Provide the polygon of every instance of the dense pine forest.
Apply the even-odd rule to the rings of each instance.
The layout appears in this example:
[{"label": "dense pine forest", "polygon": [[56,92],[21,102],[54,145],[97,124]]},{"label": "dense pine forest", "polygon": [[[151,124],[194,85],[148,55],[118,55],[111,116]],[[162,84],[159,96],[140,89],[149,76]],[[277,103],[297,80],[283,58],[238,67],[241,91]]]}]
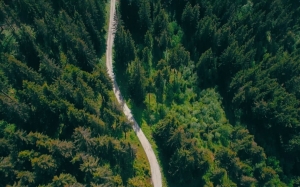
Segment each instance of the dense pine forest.
[{"label": "dense pine forest", "polygon": [[107,23],[107,8],[110,1],[100,0],[87,0],[83,1],[63,0],[0,0],[0,136],[0,186],[56,187],[71,186],[150,186],[149,169],[141,163],[136,164],[138,149],[137,143],[131,143],[126,135],[132,133],[131,125],[126,119],[112,92],[112,85],[107,75],[104,58],[106,49],[105,38]]},{"label": "dense pine forest", "polygon": [[114,61],[117,78],[122,91],[142,126],[151,128],[153,137],[157,145],[168,186],[300,186],[300,30],[300,1],[292,0],[187,0],[183,1],[167,0],[120,0],[116,19],[118,23],[116,32]]}]

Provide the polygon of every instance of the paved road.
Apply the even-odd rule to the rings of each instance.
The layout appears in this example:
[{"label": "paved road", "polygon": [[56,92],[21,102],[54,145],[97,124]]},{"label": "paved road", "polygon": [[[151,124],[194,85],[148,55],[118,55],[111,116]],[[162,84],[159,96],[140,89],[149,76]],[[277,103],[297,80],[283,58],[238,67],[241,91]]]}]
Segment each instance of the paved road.
[{"label": "paved road", "polygon": [[113,70],[112,59],[112,51],[114,36],[114,28],[115,22],[114,18],[115,12],[115,0],[111,0],[110,11],[109,27],[108,34],[107,43],[106,60],[106,64],[108,72],[109,75],[113,82],[113,90],[119,103],[123,106],[123,111],[124,113],[131,122],[133,122],[133,128],[138,137],[143,148],[146,154],[150,164],[152,182],[154,187],[161,187],[162,185],[161,174],[159,165],[157,160],[150,143],[149,142],[142,131],[139,126],[136,122],[131,112],[126,103],[125,103],[121,94],[118,86],[116,82]]}]

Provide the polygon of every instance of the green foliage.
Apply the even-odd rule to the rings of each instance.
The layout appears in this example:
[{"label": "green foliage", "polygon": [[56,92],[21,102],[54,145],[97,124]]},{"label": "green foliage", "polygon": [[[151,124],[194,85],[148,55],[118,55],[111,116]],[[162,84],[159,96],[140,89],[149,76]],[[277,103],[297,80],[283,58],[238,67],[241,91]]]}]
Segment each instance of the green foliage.
[{"label": "green foliage", "polygon": [[182,14],[181,20],[183,29],[188,36],[192,35],[195,32],[197,24],[199,20],[200,12],[200,8],[198,4],[193,7],[192,6],[189,2],[185,5],[185,7]]},{"label": "green foliage", "polygon": [[62,173],[58,176],[54,176],[53,181],[52,179],[53,183],[52,181],[51,186],[60,186],[60,187],[68,185],[72,185],[76,183],[76,178],[73,176],[69,174]]},{"label": "green foliage", "polygon": [[146,32],[151,26],[151,12],[150,1],[146,0],[139,0],[139,8],[138,12],[139,18],[139,24],[141,28],[139,29],[143,32]]},{"label": "green foliage", "polygon": [[166,11],[163,9],[161,8],[157,10],[157,14],[155,18],[154,17],[153,26],[153,33],[156,38],[157,38],[165,32],[163,31],[167,31],[168,27],[168,19]]},{"label": "green foliage", "polygon": [[138,103],[140,103],[144,100],[146,93],[146,84],[145,71],[139,59],[135,59],[135,60],[131,62],[128,66],[127,70],[128,78],[129,83],[128,83],[130,96]]},{"label": "green foliage", "polygon": [[127,67],[128,64],[135,59],[135,47],[134,42],[129,31],[124,28],[120,23],[118,23],[118,27],[115,36],[114,44],[115,46],[115,50],[114,59],[118,66],[121,68]]},{"label": "green foliage", "polygon": [[172,68],[178,69],[181,66],[188,66],[190,59],[190,57],[189,52],[184,49],[184,47],[180,46],[176,46],[175,48],[170,51],[170,56],[168,60],[171,67]]},{"label": "green foliage", "polygon": [[[222,0],[208,1],[133,1],[120,2],[120,22],[124,21],[124,26],[129,34],[136,46],[131,52],[137,55],[130,59],[131,64],[130,68],[119,68],[116,64],[116,69],[121,72],[132,72],[132,61],[138,62],[147,72],[141,79],[147,89],[145,95],[137,101],[131,92],[128,96],[139,106],[144,120],[153,125],[153,135],[162,153],[162,157],[166,164],[170,185],[175,187],[174,181],[185,186],[290,186],[298,184],[299,172],[299,123],[299,73],[299,20],[293,18],[299,14],[299,2],[278,0],[272,1],[252,1],[242,0],[236,1]],[[132,86],[138,85],[139,80],[133,80],[132,75],[125,78],[122,83],[131,81],[128,91],[133,90]],[[139,17],[144,17],[143,32],[136,25]],[[147,110],[140,103],[147,102]],[[122,51],[121,44],[114,49]],[[120,32],[126,32],[121,27]]]},{"label": "green foliage", "polygon": [[[137,172],[134,163],[136,158],[134,149],[126,138],[126,133],[131,129],[131,125],[122,114],[119,106],[111,95],[112,85],[106,71],[99,63],[106,49],[105,42],[105,26],[107,2],[91,0],[75,2],[69,0],[55,1],[39,1],[25,0],[23,1],[0,1],[0,97],[0,186],[93,186],[125,186],[134,178],[138,184],[147,181],[149,176]],[[124,30],[124,34],[127,38],[119,42],[125,42],[128,48],[123,54],[128,54],[126,65],[135,59],[136,55],[134,43],[129,32]],[[132,72],[132,78],[137,81],[144,74],[144,70]],[[145,89],[146,84],[142,83],[140,89]]]},{"label": "green foliage", "polygon": [[216,57],[215,59],[211,49],[210,49],[202,53],[202,54],[197,64],[198,76],[199,80],[198,82],[200,83],[201,87],[209,87],[215,84],[215,83],[217,79],[217,66]]}]

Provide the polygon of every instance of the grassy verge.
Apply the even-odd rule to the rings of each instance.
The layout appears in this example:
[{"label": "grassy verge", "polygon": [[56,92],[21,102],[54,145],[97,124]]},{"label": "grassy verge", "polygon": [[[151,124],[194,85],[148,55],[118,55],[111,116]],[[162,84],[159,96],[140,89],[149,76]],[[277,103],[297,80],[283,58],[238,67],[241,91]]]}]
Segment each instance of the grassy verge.
[{"label": "grassy verge", "polygon": [[136,176],[139,178],[140,182],[142,182],[143,186],[152,186],[151,183],[151,175],[150,166],[145,153],[136,135],[132,129],[131,131],[127,133],[127,139],[131,145],[132,145],[136,152],[136,158],[134,162],[134,168]]}]

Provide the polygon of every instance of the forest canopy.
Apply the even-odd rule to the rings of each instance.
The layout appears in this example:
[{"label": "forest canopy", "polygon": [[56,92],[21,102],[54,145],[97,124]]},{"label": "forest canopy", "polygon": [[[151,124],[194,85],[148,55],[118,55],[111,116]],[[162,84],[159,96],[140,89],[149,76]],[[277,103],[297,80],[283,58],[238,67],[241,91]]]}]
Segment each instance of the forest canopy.
[{"label": "forest canopy", "polygon": [[300,2],[291,0],[237,0],[195,0],[179,1],[120,0],[117,17],[118,21],[115,42],[115,67],[119,84],[127,95],[127,100],[133,101],[134,105],[143,111],[141,115],[144,121],[151,126],[153,136],[162,155],[165,174],[171,186],[300,186],[300,96],[300,66],[299,51],[300,37],[299,28]]},{"label": "forest canopy", "polygon": [[108,2],[103,0],[74,1],[70,0],[37,0],[18,0],[14,1],[0,0],[0,128],[0,186],[59,187],[70,186],[149,186],[149,171],[144,167],[136,166],[137,144],[131,144],[126,137],[126,132],[131,129],[131,125],[126,119],[112,93],[112,86],[104,65],[103,56],[106,50],[105,39]]}]

